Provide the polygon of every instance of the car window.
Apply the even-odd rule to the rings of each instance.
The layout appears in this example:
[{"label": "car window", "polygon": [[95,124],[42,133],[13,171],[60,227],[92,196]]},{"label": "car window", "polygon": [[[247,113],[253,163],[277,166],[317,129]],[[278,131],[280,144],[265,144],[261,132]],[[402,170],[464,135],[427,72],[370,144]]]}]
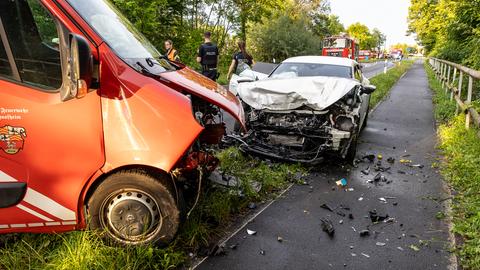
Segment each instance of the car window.
[{"label": "car window", "polygon": [[8,59],[4,45],[2,40],[0,37],[0,76],[3,76],[13,78],[13,73]]},{"label": "car window", "polygon": [[11,50],[20,75],[21,82],[30,85],[47,90],[55,90],[61,87],[62,81],[62,75],[60,57],[60,52],[58,46],[58,35],[57,26],[51,14],[42,6],[38,0],[11,0],[9,1],[0,1],[0,17],[3,23]]},{"label": "car window", "polygon": [[352,78],[351,67],[346,66],[332,65],[328,64],[296,63],[282,63],[270,76],[271,78],[280,79],[300,77],[325,76],[331,77]]}]

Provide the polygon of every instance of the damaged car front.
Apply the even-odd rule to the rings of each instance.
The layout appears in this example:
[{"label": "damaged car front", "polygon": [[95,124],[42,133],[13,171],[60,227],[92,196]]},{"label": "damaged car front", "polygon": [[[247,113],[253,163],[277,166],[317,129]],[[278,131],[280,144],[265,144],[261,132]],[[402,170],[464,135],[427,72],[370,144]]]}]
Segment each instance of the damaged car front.
[{"label": "damaged car front", "polygon": [[361,67],[355,61],[348,59],[314,56],[316,57],[299,57],[286,60],[265,80],[247,83],[241,83],[238,87],[238,94],[244,105],[247,124],[249,131],[241,136],[233,136],[237,140],[242,142],[241,147],[245,151],[269,158],[293,162],[310,163],[317,163],[322,161],[327,155],[340,157],[351,161],[355,157],[357,140],[359,134],[366,122],[368,115],[369,96],[375,89],[361,73]]}]

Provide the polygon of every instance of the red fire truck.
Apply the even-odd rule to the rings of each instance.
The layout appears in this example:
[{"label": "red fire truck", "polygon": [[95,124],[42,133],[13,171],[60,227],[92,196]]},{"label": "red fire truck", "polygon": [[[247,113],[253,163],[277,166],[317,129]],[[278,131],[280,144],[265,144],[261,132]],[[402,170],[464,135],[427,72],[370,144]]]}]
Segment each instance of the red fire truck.
[{"label": "red fire truck", "polygon": [[226,111],[244,127],[244,113],[238,98],[214,82],[180,63],[168,61],[107,0],[9,0],[0,2],[0,233],[32,232],[37,233],[60,232],[86,228],[88,223],[91,228],[104,230],[107,236],[121,244],[167,243],[174,238],[185,209],[182,192],[186,186],[191,190],[199,190],[202,175],[214,169],[218,161],[208,149],[219,143],[225,131],[221,110]]},{"label": "red fire truck", "polygon": [[323,42],[322,56],[328,56],[343,57],[353,59],[358,61],[359,46],[357,42],[353,39],[346,35],[341,35],[339,36],[333,36],[325,38]]}]

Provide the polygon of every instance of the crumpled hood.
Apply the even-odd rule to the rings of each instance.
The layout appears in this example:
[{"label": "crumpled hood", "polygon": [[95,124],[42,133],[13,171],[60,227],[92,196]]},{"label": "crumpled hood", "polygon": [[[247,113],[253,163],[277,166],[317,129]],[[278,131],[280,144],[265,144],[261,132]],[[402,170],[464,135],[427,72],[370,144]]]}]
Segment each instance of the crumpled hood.
[{"label": "crumpled hood", "polygon": [[333,104],[344,96],[355,87],[361,84],[357,81],[352,79],[329,77],[322,77],[306,77],[286,79],[270,79],[248,83],[240,83],[237,89],[239,97],[247,104],[257,110],[269,109],[270,110],[292,110],[297,109],[305,105],[315,110],[323,110]]},{"label": "crumpled hood", "polygon": [[[220,85],[196,72],[187,67],[185,67],[175,72],[165,72],[160,75],[166,84],[180,91],[186,91],[218,106],[230,114],[245,128],[245,121],[243,108],[238,98]],[[168,82],[164,80],[168,80]]]}]

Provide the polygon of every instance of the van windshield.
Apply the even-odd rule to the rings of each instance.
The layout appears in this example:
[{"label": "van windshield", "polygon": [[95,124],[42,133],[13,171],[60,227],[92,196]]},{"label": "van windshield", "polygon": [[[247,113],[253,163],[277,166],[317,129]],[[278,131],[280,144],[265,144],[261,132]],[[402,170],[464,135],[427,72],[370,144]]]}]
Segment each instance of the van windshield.
[{"label": "van windshield", "polygon": [[162,59],[162,55],[156,49],[110,1],[106,0],[84,0],[80,1],[70,0],[66,0],[79,14],[102,38],[115,53],[130,65],[138,70],[142,71],[147,67],[149,72],[157,74],[162,72],[177,69],[166,60]]}]

